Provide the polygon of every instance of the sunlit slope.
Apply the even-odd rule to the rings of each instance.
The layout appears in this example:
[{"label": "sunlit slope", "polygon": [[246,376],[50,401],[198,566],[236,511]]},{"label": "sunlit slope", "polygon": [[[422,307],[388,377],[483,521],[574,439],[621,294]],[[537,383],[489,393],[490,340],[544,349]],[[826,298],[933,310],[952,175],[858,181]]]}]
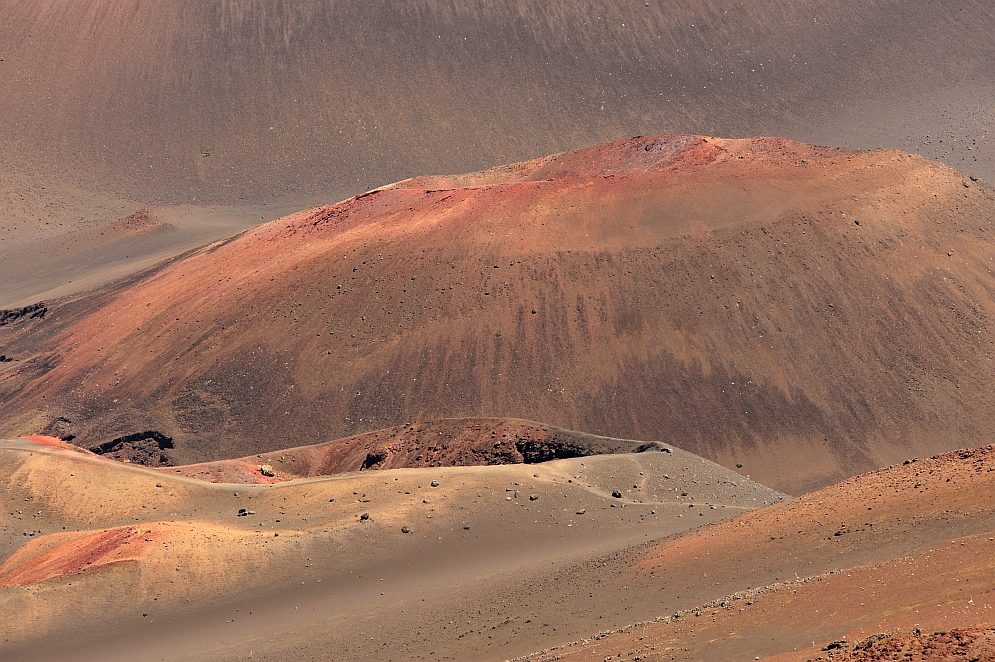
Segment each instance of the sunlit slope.
[{"label": "sunlit slope", "polygon": [[[540,464],[479,467],[440,467],[354,473],[267,485],[216,484],[81,453],[51,439],[0,441],[0,482],[11,499],[0,514],[0,608],[5,626],[0,646],[4,659],[185,659],[268,652],[281,657],[298,657],[286,646],[315,646],[336,659],[425,654],[442,647],[480,658],[498,656],[486,634],[451,628],[454,613],[463,613],[482,631],[495,617],[499,594],[515,584],[552,581],[557,570],[778,501],[785,496],[696,456],[677,450],[563,459]],[[604,622],[595,611],[562,613],[562,589],[530,598],[529,635],[506,651],[526,652],[545,636],[539,614],[581,631]],[[364,633],[371,622],[379,623],[376,643]]]}]

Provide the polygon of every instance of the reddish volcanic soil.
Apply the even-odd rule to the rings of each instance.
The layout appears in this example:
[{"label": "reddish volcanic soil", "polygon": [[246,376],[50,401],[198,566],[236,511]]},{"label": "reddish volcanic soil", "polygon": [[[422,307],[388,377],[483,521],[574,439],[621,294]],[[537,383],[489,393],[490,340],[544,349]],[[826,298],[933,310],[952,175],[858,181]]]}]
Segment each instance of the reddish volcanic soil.
[{"label": "reddish volcanic soil", "polygon": [[272,205],[294,205],[288,212],[339,200],[412,175],[472,171],[643,134],[704,132],[733,136],[777,135],[811,143],[863,148],[890,147],[921,154],[990,182],[995,181],[995,137],[991,130],[995,100],[995,15],[986,3],[821,0],[815,4],[773,0],[681,0],[678,4],[637,0],[496,0],[364,2],[343,10],[326,0],[299,0],[276,7],[259,0],[231,3],[189,0],[150,4],[141,0],[36,0],[0,3],[0,109],[0,309],[83,293],[246,227],[194,238],[181,232],[111,241],[89,231],[147,207],[178,205],[238,205],[256,223],[272,219]]},{"label": "reddish volcanic soil", "polygon": [[53,433],[90,448],[146,430],[172,438],[169,462],[192,463],[269,452],[293,443],[314,444],[418,420],[487,416],[520,418],[617,438],[657,440],[693,451],[795,495],[906,457],[990,440],[993,425],[993,267],[995,191],[942,165],[895,151],[848,152],[769,138],[733,141],[690,136],[638,138],[471,175],[410,180],[338,204],[309,210],[214,244],[153,273],[53,308],[46,318],[3,327],[3,352],[16,360],[0,367],[0,415],[7,434]]},{"label": "reddish volcanic soil", "polygon": [[87,453],[90,453],[91,451],[76,446],[56,437],[41,435],[27,435],[21,438],[32,440],[37,443],[63,449]]},{"label": "reddish volcanic soil", "polygon": [[144,549],[152,539],[153,529],[146,527],[119,527],[94,533],[55,533],[45,537],[32,540],[0,565],[0,586],[8,587],[35,584],[58,576],[75,574],[85,570],[93,570],[111,564],[140,561],[144,556]]},{"label": "reddish volcanic soil", "polygon": [[322,444],[298,447],[232,460],[225,460],[159,469],[213,482],[240,483],[272,483],[299,478],[331,475],[353,471],[446,466],[485,466],[544,462],[553,459],[593,455],[665,450],[662,445],[599,437],[524,421],[501,419],[444,419],[380,430]]},{"label": "reddish volcanic soil", "polygon": [[925,662],[964,660],[995,660],[995,629],[968,628],[936,633],[901,636],[876,635],[852,646],[841,645],[814,659],[841,662],[872,662],[899,659],[908,659]]},{"label": "reddish volcanic soil", "polygon": [[750,660],[757,656],[779,660],[838,659],[819,652],[836,641],[842,642],[830,650],[841,652],[877,633],[908,634],[916,627],[927,633],[965,626],[995,625],[995,507],[995,453],[990,446],[895,466],[649,546],[634,565],[633,583],[648,583],[665,600],[676,592],[699,597],[698,607],[660,616],[656,621],[595,639],[591,638],[528,659],[602,660],[622,654],[624,659]]},{"label": "reddish volcanic soil", "polygon": [[12,502],[1,514],[0,612],[5,613],[4,659],[64,659],[67,636],[81,658],[133,659],[151,648],[174,660],[205,654],[232,661],[262,654],[284,659],[409,659],[434,655],[442,659],[635,660],[867,659],[867,655],[940,655],[952,649],[984,652],[991,635],[930,636],[960,628],[995,628],[995,450],[990,446],[914,459],[790,500],[683,451],[593,456],[529,465],[423,468],[351,473],[265,485],[215,484],[22,439],[0,445],[0,474]]},{"label": "reddish volcanic soil", "polygon": [[[256,204],[281,199],[334,201],[417,173],[464,172],[646,133],[715,133],[738,136],[773,134],[825,144],[914,149],[990,181],[995,181],[990,109],[995,98],[995,16],[986,2],[896,4],[893,0],[821,0],[817,4],[762,0],[682,0],[678,4],[638,0],[465,0],[457,5],[439,0],[410,0],[402,4],[366,2],[343,9],[324,0],[301,0],[275,7],[266,2],[223,3],[188,0],[149,4],[140,0],[37,0],[0,5],[0,98],[5,121],[0,127],[0,158],[41,180],[31,191],[0,179],[0,219],[6,202],[16,210],[15,232],[66,205],[67,182],[138,201],[134,209],[154,204]],[[93,214],[82,203],[60,215],[68,221]],[[0,244],[9,239],[10,223],[0,222]]]},{"label": "reddish volcanic soil", "polygon": [[995,187],[995,13],[992,2],[653,0],[410,0],[406,2],[35,0],[0,4],[0,660],[12,662],[175,660],[733,662],[995,661]]}]

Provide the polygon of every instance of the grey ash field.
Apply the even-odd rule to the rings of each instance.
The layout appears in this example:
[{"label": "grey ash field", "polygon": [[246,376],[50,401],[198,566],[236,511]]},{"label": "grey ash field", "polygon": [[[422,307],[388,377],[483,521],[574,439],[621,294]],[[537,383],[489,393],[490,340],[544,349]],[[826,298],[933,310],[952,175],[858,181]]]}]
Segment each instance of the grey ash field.
[{"label": "grey ash field", "polygon": [[995,142],[995,2],[636,0],[411,2],[32,0],[0,4],[0,659],[12,660],[747,660],[989,659],[995,631],[995,434]]}]

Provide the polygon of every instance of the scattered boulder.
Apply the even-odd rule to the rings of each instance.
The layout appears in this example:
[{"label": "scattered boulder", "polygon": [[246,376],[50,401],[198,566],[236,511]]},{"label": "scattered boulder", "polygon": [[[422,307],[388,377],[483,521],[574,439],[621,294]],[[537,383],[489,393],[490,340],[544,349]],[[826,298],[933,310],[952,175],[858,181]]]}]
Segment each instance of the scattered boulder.
[{"label": "scattered boulder", "polygon": [[436,480],[432,480],[430,484],[432,488],[433,487],[437,487],[439,486],[439,482]]},{"label": "scattered boulder", "polygon": [[621,492],[617,490],[613,490],[612,493],[612,497],[617,498],[622,498],[622,496]]},{"label": "scattered boulder", "polygon": [[42,301],[19,309],[0,310],[0,326],[6,326],[15,322],[23,318],[32,319],[43,319],[48,310],[44,305]]},{"label": "scattered boulder", "polygon": [[407,534],[411,532],[411,530],[410,528],[406,526],[402,526],[401,528],[401,532],[405,534]]},{"label": "scattered boulder", "polygon": [[266,477],[274,477],[274,472],[272,466],[267,464],[268,465],[262,465],[258,468],[261,474]]},{"label": "scattered boulder", "polygon": [[370,517],[369,513],[364,513],[360,515],[360,521],[367,521],[371,518]]}]

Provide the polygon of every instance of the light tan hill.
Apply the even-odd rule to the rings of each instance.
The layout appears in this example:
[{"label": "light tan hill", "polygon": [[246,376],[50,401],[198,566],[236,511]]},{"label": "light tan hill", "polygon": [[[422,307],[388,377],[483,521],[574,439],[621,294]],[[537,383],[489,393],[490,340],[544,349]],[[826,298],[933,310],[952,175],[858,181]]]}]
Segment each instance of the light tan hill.
[{"label": "light tan hill", "polygon": [[6,534],[0,568],[0,612],[5,615],[4,659],[141,659],[248,658],[412,659],[423,656],[456,659],[598,659],[808,660],[912,650],[926,641],[940,651],[949,639],[932,634],[966,627],[991,628],[995,523],[995,451],[985,446],[889,467],[786,502],[779,495],[681,451],[575,458],[534,465],[388,470],[263,485],[214,484],[20,439],[4,443],[0,460],[12,512],[0,513]]},{"label": "light tan hill", "polygon": [[[446,656],[494,659],[511,650],[524,652],[554,633],[541,623],[562,616],[566,584],[519,605],[509,602],[504,592],[549,581],[576,564],[601,567],[600,559],[638,543],[711,522],[785,497],[682,450],[574,458],[529,465],[400,469],[296,480],[272,485],[215,484],[76,451],[56,440],[0,442],[0,476],[6,501],[0,517],[0,615],[4,623],[0,652],[4,660],[193,658],[264,655],[300,658],[285,647],[305,645],[325,659],[393,659],[446,650]],[[624,624],[624,617],[583,610],[567,617],[568,632],[608,623]],[[492,625],[510,618],[529,633],[511,645],[490,639]],[[606,574],[603,589],[619,590],[618,579]]]}]

